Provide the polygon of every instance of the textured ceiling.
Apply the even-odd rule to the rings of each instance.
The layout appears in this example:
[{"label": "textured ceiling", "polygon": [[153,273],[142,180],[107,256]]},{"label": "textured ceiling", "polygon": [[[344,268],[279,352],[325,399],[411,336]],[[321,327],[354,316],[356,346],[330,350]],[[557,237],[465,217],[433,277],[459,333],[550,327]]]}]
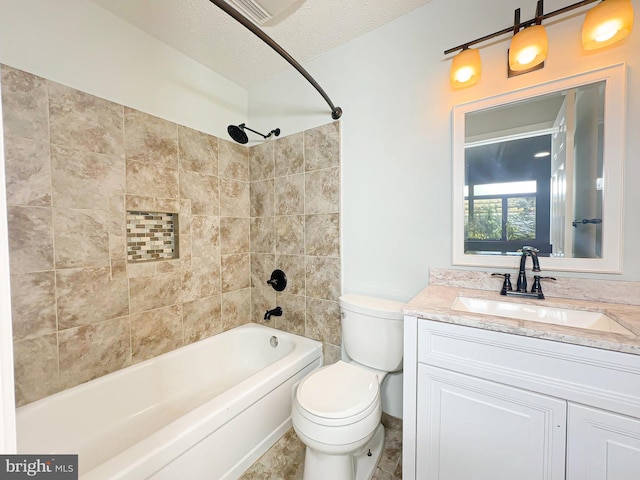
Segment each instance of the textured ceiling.
[{"label": "textured ceiling", "polygon": [[[208,0],[89,0],[239,85],[248,88],[292,67],[252,33]],[[261,28],[301,64],[322,53],[381,26],[431,1],[427,0],[305,0],[291,15],[275,25]]]}]

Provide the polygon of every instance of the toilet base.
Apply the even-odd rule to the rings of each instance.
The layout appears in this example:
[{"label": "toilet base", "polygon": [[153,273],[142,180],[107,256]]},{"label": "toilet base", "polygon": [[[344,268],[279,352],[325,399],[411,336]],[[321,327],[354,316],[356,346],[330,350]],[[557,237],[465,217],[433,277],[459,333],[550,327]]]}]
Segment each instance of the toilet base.
[{"label": "toilet base", "polygon": [[305,462],[303,480],[369,480],[373,477],[384,447],[384,426],[379,423],[372,437],[366,445],[355,453],[348,455],[334,455],[322,454],[306,447]]},{"label": "toilet base", "polygon": [[[372,438],[361,453],[354,457],[356,471],[355,480],[370,480],[373,476],[382,454],[384,446],[384,428],[381,423],[377,428]],[[371,452],[371,456],[367,456],[369,451]]]}]

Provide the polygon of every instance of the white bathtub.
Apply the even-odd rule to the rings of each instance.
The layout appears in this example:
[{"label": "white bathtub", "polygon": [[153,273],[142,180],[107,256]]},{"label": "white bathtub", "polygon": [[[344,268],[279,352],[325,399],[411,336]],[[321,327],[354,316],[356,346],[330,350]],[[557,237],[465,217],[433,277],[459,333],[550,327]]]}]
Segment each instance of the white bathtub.
[{"label": "white bathtub", "polygon": [[[291,427],[292,386],[322,362],[321,343],[255,324],[247,324],[21,407],[17,411],[18,452],[44,454],[78,454],[81,480],[202,479],[233,479],[239,476]],[[273,348],[269,342],[272,336],[278,337],[278,346]]]}]

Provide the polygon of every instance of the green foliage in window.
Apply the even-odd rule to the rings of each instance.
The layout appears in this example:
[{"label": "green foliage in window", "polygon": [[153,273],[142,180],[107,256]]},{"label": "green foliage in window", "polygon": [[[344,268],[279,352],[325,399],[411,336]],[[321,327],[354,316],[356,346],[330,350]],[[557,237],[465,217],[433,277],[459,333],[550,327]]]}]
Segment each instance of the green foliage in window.
[{"label": "green foliage in window", "polygon": [[534,239],[536,234],[536,197],[514,197],[507,200],[508,204],[507,225],[507,240]]},{"label": "green foliage in window", "polygon": [[502,240],[502,199],[476,199],[474,202],[474,210],[471,219],[467,213],[468,220],[465,225],[465,237],[470,240]]},{"label": "green foliage in window", "polygon": [[[470,240],[489,240],[493,241],[508,240],[530,240],[535,239],[536,231],[536,199],[534,195],[530,197],[515,197],[507,198],[507,205],[506,218],[503,220],[502,198],[476,198],[473,203],[473,212],[470,216],[468,201],[465,201],[465,239]],[[505,222],[506,238],[503,238],[503,221]]]}]

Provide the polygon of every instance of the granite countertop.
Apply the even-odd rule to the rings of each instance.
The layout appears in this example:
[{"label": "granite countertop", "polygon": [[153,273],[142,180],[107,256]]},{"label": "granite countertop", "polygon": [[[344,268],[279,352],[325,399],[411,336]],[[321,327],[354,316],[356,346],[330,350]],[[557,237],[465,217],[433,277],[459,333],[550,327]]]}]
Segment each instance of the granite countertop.
[{"label": "granite countertop", "polygon": [[[512,334],[526,336],[615,351],[640,355],[640,306],[550,297],[543,300],[528,298],[501,296],[498,291],[479,290],[450,286],[430,285],[412,299],[403,309],[404,314],[437,321]],[[605,332],[510,318],[484,315],[454,310],[451,307],[458,296],[493,300],[599,312],[604,313],[632,332],[632,335]]]}]

